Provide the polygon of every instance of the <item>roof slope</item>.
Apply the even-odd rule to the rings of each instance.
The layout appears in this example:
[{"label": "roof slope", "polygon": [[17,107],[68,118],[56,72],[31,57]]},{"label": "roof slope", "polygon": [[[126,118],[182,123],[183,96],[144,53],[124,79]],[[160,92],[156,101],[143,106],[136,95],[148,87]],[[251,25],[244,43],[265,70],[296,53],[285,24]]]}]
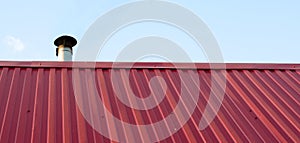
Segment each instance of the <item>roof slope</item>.
[{"label": "roof slope", "polygon": [[[197,70],[190,68],[192,64],[179,64],[176,70],[172,64],[162,63],[138,63],[129,69],[130,63],[122,63],[112,69],[112,63],[79,63],[75,65],[71,63],[43,62],[0,62],[0,143],[13,142],[73,142],[109,142],[113,141],[128,142],[147,142],[151,141],[174,142],[242,142],[247,141],[254,142],[300,142],[300,65],[250,64],[226,64],[226,83],[225,95],[217,115],[207,128],[200,130],[199,123],[210,97],[212,83],[211,78],[212,72],[221,72],[225,69],[209,69],[209,64],[196,64]],[[181,99],[179,91],[184,90],[193,95],[195,89],[199,89],[198,100],[184,104],[182,110],[186,110],[196,102],[195,109],[185,123],[180,128],[176,127],[177,123],[181,123],[186,111],[180,111],[182,118],[178,115],[174,115],[174,110]],[[194,79],[187,77],[182,84],[178,73],[197,74],[199,78],[199,83]],[[147,125],[153,125],[160,121],[162,132],[155,132],[155,129],[145,130]],[[156,94],[165,93],[165,97],[161,99],[149,97],[152,92]],[[148,96],[150,101],[158,104],[157,106],[146,109]],[[129,101],[131,92],[139,98],[131,98],[142,101]],[[171,122],[164,120],[170,116],[177,117]],[[128,102],[138,107],[133,108],[123,103]],[[152,81],[153,77],[161,77],[156,81]],[[101,105],[97,104],[97,96],[101,101]],[[110,120],[110,113],[116,120]],[[116,78],[112,78],[111,73],[114,73]],[[84,110],[79,105],[86,105]],[[84,95],[78,97],[74,93]],[[142,107],[146,110],[137,110]],[[162,90],[165,86],[167,90]]]}]

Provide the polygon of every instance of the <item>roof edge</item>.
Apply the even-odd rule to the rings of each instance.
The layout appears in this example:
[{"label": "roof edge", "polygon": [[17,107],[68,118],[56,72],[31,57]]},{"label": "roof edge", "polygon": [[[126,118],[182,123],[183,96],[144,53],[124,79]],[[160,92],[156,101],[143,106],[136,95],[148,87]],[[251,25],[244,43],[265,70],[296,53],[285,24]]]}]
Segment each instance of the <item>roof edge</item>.
[{"label": "roof edge", "polygon": [[133,68],[156,69],[189,69],[193,68],[202,69],[224,69],[225,66],[227,70],[228,69],[264,69],[291,70],[299,70],[300,68],[300,64],[281,64],[247,63],[173,63],[151,62],[139,62],[135,63],[127,62],[120,62],[116,63],[112,62],[56,62],[40,61],[28,62],[12,61],[0,61],[0,67],[18,67],[41,68],[108,68],[106,69],[113,68]]}]

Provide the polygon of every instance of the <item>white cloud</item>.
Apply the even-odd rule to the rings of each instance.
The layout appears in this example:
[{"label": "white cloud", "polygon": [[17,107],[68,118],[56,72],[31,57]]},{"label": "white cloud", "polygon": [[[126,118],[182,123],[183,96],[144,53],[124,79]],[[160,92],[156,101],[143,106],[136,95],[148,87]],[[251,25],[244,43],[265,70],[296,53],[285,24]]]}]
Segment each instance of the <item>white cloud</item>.
[{"label": "white cloud", "polygon": [[24,50],[25,48],[25,46],[23,42],[19,39],[15,37],[11,36],[6,36],[4,39],[4,41],[8,48],[9,48],[15,51],[20,52]]}]

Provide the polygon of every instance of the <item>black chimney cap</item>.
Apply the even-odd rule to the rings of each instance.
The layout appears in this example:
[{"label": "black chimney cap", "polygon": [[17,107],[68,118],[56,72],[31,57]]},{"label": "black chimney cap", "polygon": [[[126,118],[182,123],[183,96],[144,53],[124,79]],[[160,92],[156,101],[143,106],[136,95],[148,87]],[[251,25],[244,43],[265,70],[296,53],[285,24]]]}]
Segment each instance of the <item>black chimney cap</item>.
[{"label": "black chimney cap", "polygon": [[66,47],[72,48],[73,47],[77,44],[77,40],[74,38],[70,36],[65,35],[63,36],[62,36],[58,38],[54,41],[54,45],[58,46],[57,47],[61,45],[65,46]]},{"label": "black chimney cap", "polygon": [[[72,51],[72,47],[73,47],[77,44],[77,40],[74,38],[70,36],[65,35],[63,36],[62,36],[58,38],[54,41],[54,46],[55,44],[58,48],[60,45],[64,45],[62,46],[67,47],[71,48]],[[58,49],[57,47],[56,50],[56,56],[58,56]]]}]

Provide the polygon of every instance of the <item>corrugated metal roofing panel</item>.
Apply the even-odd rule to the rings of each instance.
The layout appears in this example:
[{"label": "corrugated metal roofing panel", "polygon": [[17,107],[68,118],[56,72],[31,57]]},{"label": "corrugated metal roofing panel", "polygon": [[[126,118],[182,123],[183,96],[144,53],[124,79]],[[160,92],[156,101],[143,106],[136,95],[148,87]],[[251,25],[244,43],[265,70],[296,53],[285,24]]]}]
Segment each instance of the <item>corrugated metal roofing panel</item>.
[{"label": "corrugated metal roofing panel", "polygon": [[[226,69],[218,68],[210,69],[209,64],[195,64],[197,69],[190,68],[192,64],[177,64],[176,69],[173,64],[163,63],[137,63],[130,69],[131,63],[122,63],[112,68],[112,63],[75,63],[41,62],[0,62],[0,142],[109,142],[113,141],[126,142],[148,142],[152,141],[169,142],[242,142],[248,141],[253,142],[300,142],[300,65],[278,64],[226,64]],[[226,70],[226,86],[224,98],[215,118],[205,130],[199,130],[199,123],[206,108],[211,95],[212,81],[212,72],[220,73]],[[174,111],[182,99],[180,92],[197,93],[198,89],[200,92],[197,100],[189,96],[183,97],[186,101],[179,110]],[[183,121],[194,103],[196,108],[186,122]],[[195,79],[191,76],[180,77],[180,72],[189,75],[197,74],[199,79]],[[216,87],[221,87],[223,80],[218,80]],[[155,103],[155,107],[147,108],[150,104]],[[165,94],[163,98],[159,98],[158,94]],[[217,110],[211,104],[211,110]],[[172,121],[166,119],[173,116]],[[135,94],[137,98],[129,97]],[[135,105],[134,108],[126,104]],[[178,125],[183,122],[182,127]],[[152,92],[155,96],[150,96]]]}]

